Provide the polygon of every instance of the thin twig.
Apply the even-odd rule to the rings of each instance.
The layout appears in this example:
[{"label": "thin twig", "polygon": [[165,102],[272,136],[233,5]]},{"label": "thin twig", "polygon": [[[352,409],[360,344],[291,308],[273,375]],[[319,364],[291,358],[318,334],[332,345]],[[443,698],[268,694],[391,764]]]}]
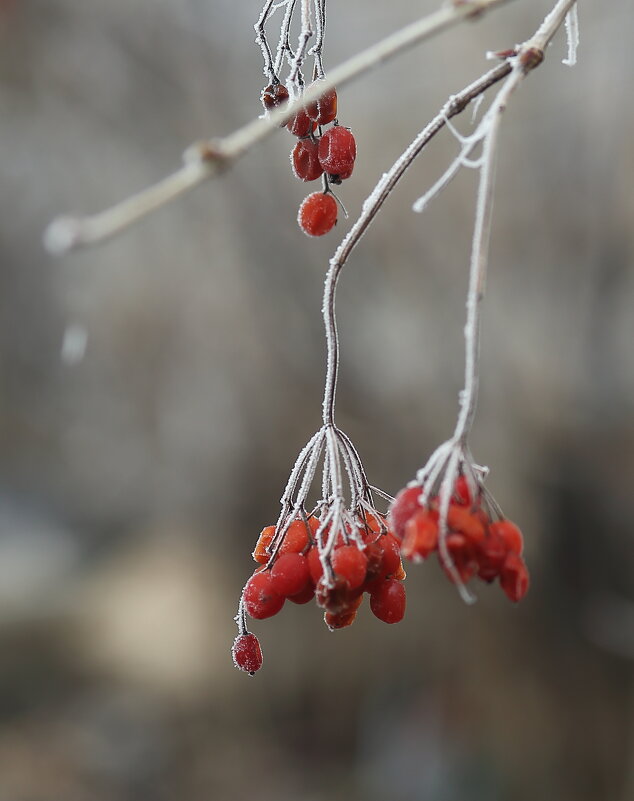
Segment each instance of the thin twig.
[{"label": "thin twig", "polygon": [[306,90],[301,100],[297,99],[245,125],[226,137],[195,144],[185,152],[185,164],[178,170],[151,187],[147,188],[100,213],[86,217],[64,216],[53,221],[46,230],[44,237],[45,245],[50,252],[60,254],[77,247],[98,243],[117,234],[149,214],[223,171],[255,145],[269,136],[293,116],[302,103],[309,104],[331,88],[344,85],[354,78],[371,70],[409,48],[467,19],[478,19],[487,11],[511,0],[473,0],[465,3],[447,5],[407,26],[368,48],[329,72],[327,78]]}]

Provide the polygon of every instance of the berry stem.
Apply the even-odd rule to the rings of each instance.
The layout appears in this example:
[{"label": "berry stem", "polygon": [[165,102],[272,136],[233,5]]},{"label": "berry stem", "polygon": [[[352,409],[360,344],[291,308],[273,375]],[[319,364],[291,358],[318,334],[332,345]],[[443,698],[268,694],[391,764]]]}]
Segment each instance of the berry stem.
[{"label": "berry stem", "polygon": [[264,67],[263,71],[269,83],[273,84],[278,82],[277,73],[274,66],[272,55],[265,33],[265,25],[270,15],[274,0],[266,0],[261,12],[260,16],[254,26],[256,33],[256,37],[255,41],[260,47],[264,61]]}]

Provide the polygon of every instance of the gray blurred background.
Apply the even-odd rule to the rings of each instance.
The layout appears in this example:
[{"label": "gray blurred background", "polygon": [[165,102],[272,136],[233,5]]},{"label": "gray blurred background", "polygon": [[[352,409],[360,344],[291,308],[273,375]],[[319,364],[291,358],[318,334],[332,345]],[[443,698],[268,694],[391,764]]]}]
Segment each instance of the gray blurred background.
[{"label": "gray blurred background", "polygon": [[[186,145],[206,135],[224,135],[260,113],[261,57],[251,28],[261,9],[256,0],[0,0],[0,800],[5,801],[242,801],[256,796],[261,801],[630,801],[634,796],[634,551],[632,536],[634,469],[634,146],[632,8],[629,0],[582,5],[579,66],[564,68],[565,37],[560,34],[542,65],[515,96],[503,123],[483,341],[482,392],[472,444],[475,459],[490,466],[489,488],[525,533],[533,586],[517,608],[496,587],[479,590],[480,603],[466,608],[433,562],[409,569],[407,618],[394,628],[381,624],[365,606],[353,628],[330,635],[313,606],[286,608],[277,618],[253,625],[264,646],[265,668],[252,680],[231,666],[232,617],[259,529],[275,520],[284,483],[300,448],[319,425],[324,358],[320,308],[324,270],[349,221],[321,240],[308,240],[295,225],[297,207],[307,191],[289,172],[290,135],[283,131],[247,155],[232,171],[106,245],[55,260],[42,251],[42,229],[58,213],[96,211],[172,171]],[[342,356],[338,421],[357,444],[372,482],[394,494],[453,430],[463,369],[462,330],[476,175],[463,174],[423,218],[411,213],[411,203],[440,173],[458,146],[444,133],[412,169],[348,263],[338,295]],[[339,193],[354,219],[378,178],[446,99],[488,68],[484,51],[506,48],[532,34],[553,0],[520,0],[405,55],[340,91],[340,119],[358,137],[358,165]],[[348,1],[330,4],[325,61],[327,68],[437,5],[437,0]]]}]

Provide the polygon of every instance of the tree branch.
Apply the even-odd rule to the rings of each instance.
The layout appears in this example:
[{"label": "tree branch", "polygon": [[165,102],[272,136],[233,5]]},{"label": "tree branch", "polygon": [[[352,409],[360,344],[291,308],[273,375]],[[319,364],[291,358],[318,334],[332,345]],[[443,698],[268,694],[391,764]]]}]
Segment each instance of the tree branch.
[{"label": "tree branch", "polygon": [[446,5],[389,36],[358,54],[331,71],[326,79],[307,89],[302,97],[247,124],[226,137],[195,144],[184,153],[184,166],[162,180],[100,213],[85,217],[66,216],[55,219],[47,228],[44,235],[45,246],[51,253],[61,254],[75,248],[100,242],[119,233],[154,211],[222,172],[254,146],[269,136],[294,115],[299,107],[314,101],[331,87],[343,85],[383,63],[409,48],[467,19],[480,18],[485,12],[511,0],[455,0],[452,4]]}]

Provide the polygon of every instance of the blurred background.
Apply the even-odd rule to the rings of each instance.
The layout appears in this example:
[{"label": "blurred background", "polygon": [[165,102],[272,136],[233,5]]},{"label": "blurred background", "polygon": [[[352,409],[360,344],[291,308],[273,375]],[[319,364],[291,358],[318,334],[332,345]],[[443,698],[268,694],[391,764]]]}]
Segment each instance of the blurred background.
[{"label": "blurred background", "polygon": [[[253,626],[264,647],[265,668],[253,679],[234,670],[230,657],[235,608],[259,531],[277,518],[280,495],[298,452],[319,425],[325,354],[319,305],[326,265],[351,220],[320,240],[308,240],[296,226],[297,207],[307,191],[289,171],[290,134],[283,131],[249,153],[228,173],[103,246],[55,260],[42,250],[42,229],[58,213],[97,211],[171,172],[190,141],[226,134],[260,113],[261,57],[252,32],[260,4],[227,0],[0,0],[0,797],[1,801],[258,800],[347,801],[628,801],[634,797],[634,554],[632,534],[634,470],[634,113],[630,101],[633,60],[630,0],[582,5],[579,66],[564,68],[565,36],[561,32],[543,64],[515,95],[503,123],[484,331],[480,406],[471,444],[475,458],[492,469],[487,485],[525,535],[533,588],[517,608],[495,587],[478,588],[479,604],[466,608],[435,563],[409,567],[407,618],[390,628],[363,609],[353,628],[330,634],[313,606],[295,607]],[[354,254],[343,275],[338,298],[342,352],[338,422],[356,443],[372,482],[394,494],[453,430],[463,371],[463,319],[476,175],[462,174],[422,218],[411,213],[411,203],[439,176],[458,146],[445,132],[413,167]],[[523,0],[443,35],[339,91],[340,122],[354,130],[359,150],[354,176],[339,189],[353,221],[378,178],[445,101],[490,66],[483,55],[527,38],[552,6],[552,0]],[[349,1],[329,4],[326,69],[438,5],[438,0]],[[469,112],[457,124],[470,131]]]}]

